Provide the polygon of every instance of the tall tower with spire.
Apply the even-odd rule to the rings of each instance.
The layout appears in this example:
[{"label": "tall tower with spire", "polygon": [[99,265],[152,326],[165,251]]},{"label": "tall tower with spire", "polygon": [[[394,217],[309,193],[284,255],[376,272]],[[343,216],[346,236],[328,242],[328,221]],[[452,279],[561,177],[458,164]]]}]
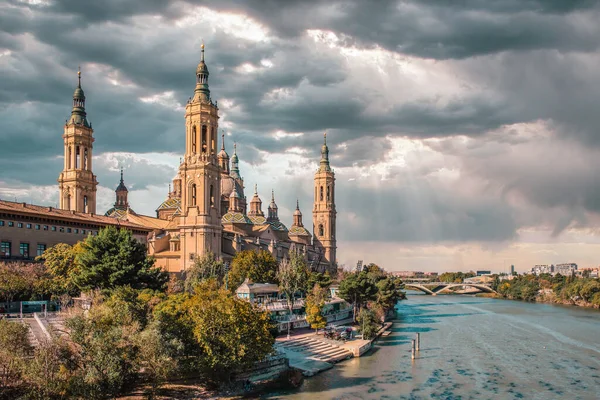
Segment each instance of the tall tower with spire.
[{"label": "tall tower with spire", "polygon": [[181,250],[185,269],[192,266],[195,258],[209,251],[220,257],[221,253],[222,228],[220,218],[221,214],[220,210],[221,170],[218,160],[217,154],[218,108],[216,102],[212,101],[208,84],[209,71],[205,62],[204,43],[201,47],[201,59],[196,70],[196,84],[193,97],[187,102],[185,110],[186,144],[184,158],[179,168],[179,175],[182,179],[181,196],[181,215],[179,222],[181,241]]},{"label": "tall tower with spire", "polygon": [[129,209],[128,196],[128,190],[124,183],[123,173],[123,169],[121,166],[120,177],[120,182],[118,186],[115,191],[116,195],[116,201],[114,207],[116,208]]},{"label": "tall tower with spire", "polygon": [[92,151],[94,139],[92,125],[88,122],[85,109],[85,96],[81,84],[81,71],[78,69],[78,85],[73,94],[73,106],[70,118],[65,123],[63,136],[64,144],[64,167],[58,178],[59,188],[59,204],[61,209],[79,212],[96,213],[96,194],[98,181],[92,171]]},{"label": "tall tower with spire", "polygon": [[313,243],[316,248],[319,248],[323,255],[323,261],[328,263],[333,267],[336,262],[336,218],[335,195],[335,175],[330,166],[329,159],[329,152],[326,140],[326,132],[324,135],[324,143],[321,149],[321,158],[319,168],[315,174],[314,179],[314,194],[313,219]]}]

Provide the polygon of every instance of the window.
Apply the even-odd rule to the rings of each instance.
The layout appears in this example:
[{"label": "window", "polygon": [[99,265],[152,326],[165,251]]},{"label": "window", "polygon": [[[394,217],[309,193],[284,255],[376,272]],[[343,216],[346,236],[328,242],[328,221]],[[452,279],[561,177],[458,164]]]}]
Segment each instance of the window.
[{"label": "window", "polygon": [[326,199],[328,203],[330,200],[330,188],[331,187],[327,186],[326,191]]},{"label": "window", "polygon": [[196,152],[196,148],[197,134],[196,126],[193,126],[192,131],[192,153],[194,153]]},{"label": "window", "polygon": [[61,233],[64,232],[64,227],[60,227],[60,231]]},{"label": "window", "polygon": [[20,221],[17,225],[18,228],[23,228],[23,223],[20,223]]},{"label": "window", "polygon": [[35,225],[35,230],[40,230],[41,226],[38,224]]},{"label": "window", "polygon": [[0,226],[4,226],[5,224],[5,222],[4,221],[0,221]]},{"label": "window", "polygon": [[74,229],[74,233],[77,234],[79,233],[79,229]]},{"label": "window", "polygon": [[71,169],[72,151],[72,149],[69,145],[68,152],[68,169]]},{"label": "window", "polygon": [[43,230],[47,231],[48,230],[48,226],[46,225],[44,225]]},{"label": "window", "polygon": [[196,205],[196,184],[192,184],[191,191],[191,205],[194,206]]},{"label": "window", "polygon": [[83,212],[86,213],[88,212],[88,198],[86,194],[83,198],[83,203],[84,209],[83,207]]},{"label": "window", "polygon": [[14,227],[14,222],[13,221],[9,221],[8,224],[9,227]]},{"label": "window", "polygon": [[23,257],[28,258],[29,256],[29,243],[20,243],[20,255]]},{"label": "window", "polygon": [[84,158],[83,160],[84,168],[82,169],[87,170],[88,168],[88,150],[86,147],[84,150]]},{"label": "window", "polygon": [[32,224],[28,224],[30,223],[26,224],[26,228],[29,229],[33,228],[32,227]]},{"label": "window", "polygon": [[207,149],[207,126],[205,125],[202,126],[201,139],[201,147],[202,153],[206,153]]},{"label": "window", "polygon": [[78,146],[76,146],[76,155],[75,153],[76,158],[75,167],[76,169],[80,169],[81,167],[81,161],[80,157],[81,157],[80,151],[80,147]]},{"label": "window", "polygon": [[323,236],[324,234],[324,228],[322,224],[320,224],[319,227],[319,236]]},{"label": "window", "polygon": [[214,207],[214,194],[213,185],[210,185],[210,203],[211,207]]},{"label": "window", "polygon": [[11,255],[11,242],[9,241],[4,241],[0,242],[0,255],[7,256],[7,257]]},{"label": "window", "polygon": [[323,201],[323,186],[320,186],[320,201]]},{"label": "window", "polygon": [[71,228],[67,228],[67,233],[71,233],[72,231],[72,229]]},{"label": "window", "polygon": [[52,226],[51,230],[53,231],[57,231],[57,227],[56,226]]},{"label": "window", "polygon": [[82,234],[85,235],[86,234],[86,230],[82,230]]},{"label": "window", "polygon": [[37,246],[37,256],[42,256],[46,249],[46,244],[42,244],[38,243]]}]

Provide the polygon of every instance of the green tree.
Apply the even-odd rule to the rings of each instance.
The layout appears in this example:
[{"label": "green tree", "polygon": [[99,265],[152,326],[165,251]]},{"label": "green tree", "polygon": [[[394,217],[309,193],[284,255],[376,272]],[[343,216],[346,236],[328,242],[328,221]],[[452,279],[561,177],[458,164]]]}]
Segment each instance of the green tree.
[{"label": "green tree", "polygon": [[[306,283],[308,276],[308,268],[304,259],[301,255],[295,252],[290,252],[290,262],[284,259],[280,264],[277,274],[277,278],[279,282],[279,288],[286,298],[291,322],[293,316],[293,309],[296,294],[306,288]],[[291,323],[290,321],[288,324],[288,338],[290,335]]]},{"label": "green tree", "polygon": [[260,283],[277,283],[276,275],[278,266],[277,261],[270,252],[263,250],[258,251],[250,250],[239,251],[232,260],[228,276],[228,286],[233,292],[237,288],[248,278],[253,282]]},{"label": "green tree", "polygon": [[32,350],[27,339],[28,327],[20,323],[10,322],[4,319],[0,319],[0,389],[3,391],[10,387],[18,386],[21,382],[24,359]]},{"label": "green tree", "polygon": [[200,351],[200,365],[205,376],[212,382],[230,381],[232,374],[238,371],[243,371],[272,352],[274,340],[270,333],[272,323],[268,312],[260,310],[250,303],[234,296],[228,291],[222,288],[218,288],[210,281],[201,284],[195,295],[186,302],[194,325],[193,333]]},{"label": "green tree", "polygon": [[357,311],[364,306],[365,306],[368,301],[375,299],[378,291],[377,287],[373,281],[368,277],[368,273],[363,271],[359,273],[348,274],[345,279],[340,282],[339,290],[338,293],[339,297],[352,304],[353,306],[353,318],[356,322]]},{"label": "green tree", "polygon": [[394,308],[398,301],[402,298],[402,294],[398,288],[394,279],[390,277],[379,280],[376,284],[377,288],[377,292],[375,300],[383,309],[385,313]]},{"label": "green tree", "polygon": [[77,254],[81,253],[84,249],[80,243],[73,246],[64,243],[60,243],[47,249],[42,255],[37,257],[36,260],[43,263],[51,277],[51,284],[53,288],[54,295],[59,296],[64,293],[75,295],[78,291],[78,289],[73,281],[73,276],[77,270],[75,259]]},{"label": "green tree", "polygon": [[331,285],[334,282],[328,272],[322,273],[313,271],[308,274],[306,292],[312,291],[315,285],[319,285],[322,289],[328,289]]},{"label": "green tree", "polygon": [[154,266],[154,259],[147,256],[145,245],[134,239],[131,232],[125,229],[118,230],[113,227],[108,227],[99,231],[97,236],[88,236],[82,244],[82,251],[76,254],[75,261],[77,267],[73,274],[73,281],[80,290],[87,291],[95,289],[110,290],[116,287],[128,285],[135,289],[148,288],[162,290],[168,279],[168,274],[160,269]]},{"label": "green tree", "polygon": [[100,304],[98,298],[87,313],[74,316],[66,320],[66,325],[70,332],[70,337],[75,349],[76,358],[78,362],[77,386],[78,396],[85,398],[95,398],[116,397],[126,386],[133,381],[138,369],[137,358],[138,347],[134,346],[133,339],[139,331],[139,325],[134,319],[123,314],[117,315],[111,307],[101,303]]},{"label": "green tree", "polygon": [[318,330],[326,327],[327,321],[325,317],[323,316],[322,311],[325,304],[326,294],[327,290],[316,284],[315,284],[312,290],[306,298],[305,304],[306,316],[306,320],[313,329],[318,333]]},{"label": "green tree", "polygon": [[219,286],[223,284],[225,275],[225,267],[222,261],[217,259],[214,253],[208,252],[195,260],[194,264],[186,274],[185,279],[185,289],[190,293],[194,292],[194,287],[205,280],[215,280]]},{"label": "green tree", "polygon": [[368,340],[374,338],[380,326],[380,324],[376,315],[373,311],[366,308],[363,308],[360,312],[357,319],[358,327],[363,337],[363,339]]}]

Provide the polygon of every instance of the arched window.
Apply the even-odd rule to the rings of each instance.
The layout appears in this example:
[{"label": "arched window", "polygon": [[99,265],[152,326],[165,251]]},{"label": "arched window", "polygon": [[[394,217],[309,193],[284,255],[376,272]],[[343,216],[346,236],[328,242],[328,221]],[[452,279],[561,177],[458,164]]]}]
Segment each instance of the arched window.
[{"label": "arched window", "polygon": [[191,191],[191,205],[194,206],[196,205],[196,184],[192,184]]},{"label": "arched window", "polygon": [[202,125],[201,147],[202,153],[206,153],[207,151],[207,127],[206,125]]},{"label": "arched window", "polygon": [[214,202],[214,194],[213,185],[210,185],[210,193],[209,191],[210,199],[210,206],[213,207],[214,207],[215,203]]},{"label": "arched window", "polygon": [[196,152],[196,148],[197,134],[196,126],[193,126],[192,131],[192,153],[194,153]]},{"label": "arched window", "polygon": [[75,148],[76,154],[76,158],[75,167],[76,169],[80,169],[81,165],[80,154],[80,150],[79,146],[76,146],[76,150]]},{"label": "arched window", "polygon": [[83,212],[86,213],[88,212],[88,198],[89,197],[85,196],[83,198]]},{"label": "arched window", "polygon": [[71,169],[72,167],[72,148],[70,145],[68,148],[68,169]]},{"label": "arched window", "polygon": [[84,150],[84,159],[83,161],[84,165],[84,169],[87,170],[88,170],[88,150],[86,147]]},{"label": "arched window", "polygon": [[323,201],[323,186],[320,186],[320,201]]},{"label": "arched window", "polygon": [[324,228],[322,224],[320,224],[318,228],[319,232],[319,236],[323,236],[324,234]]},{"label": "arched window", "polygon": [[216,138],[215,131],[214,127],[211,127],[211,153],[216,153],[217,146],[217,142]]},{"label": "arched window", "polygon": [[66,197],[66,209],[69,210],[71,209],[71,198],[70,194],[67,194]]},{"label": "arched window", "polygon": [[330,200],[330,188],[331,187],[327,186],[326,191],[326,199],[328,203]]}]

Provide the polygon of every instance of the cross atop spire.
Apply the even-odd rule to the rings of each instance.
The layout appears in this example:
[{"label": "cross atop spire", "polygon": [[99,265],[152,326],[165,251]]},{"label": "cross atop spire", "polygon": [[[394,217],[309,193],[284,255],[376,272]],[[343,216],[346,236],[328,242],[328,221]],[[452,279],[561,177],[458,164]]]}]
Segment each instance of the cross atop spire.
[{"label": "cross atop spire", "polygon": [[204,51],[205,53],[204,46],[205,48],[203,39],[202,38],[201,49],[201,61],[204,61]]},{"label": "cross atop spire", "polygon": [[78,87],[81,88],[81,73],[80,64],[78,67]]},{"label": "cross atop spire", "polygon": [[221,150],[225,151],[223,150],[225,150],[224,143],[224,136],[225,138],[224,130],[222,130],[222,143]]},{"label": "cross atop spire", "polygon": [[254,194],[257,195],[258,194],[257,191],[257,185],[255,182],[254,189]]}]

